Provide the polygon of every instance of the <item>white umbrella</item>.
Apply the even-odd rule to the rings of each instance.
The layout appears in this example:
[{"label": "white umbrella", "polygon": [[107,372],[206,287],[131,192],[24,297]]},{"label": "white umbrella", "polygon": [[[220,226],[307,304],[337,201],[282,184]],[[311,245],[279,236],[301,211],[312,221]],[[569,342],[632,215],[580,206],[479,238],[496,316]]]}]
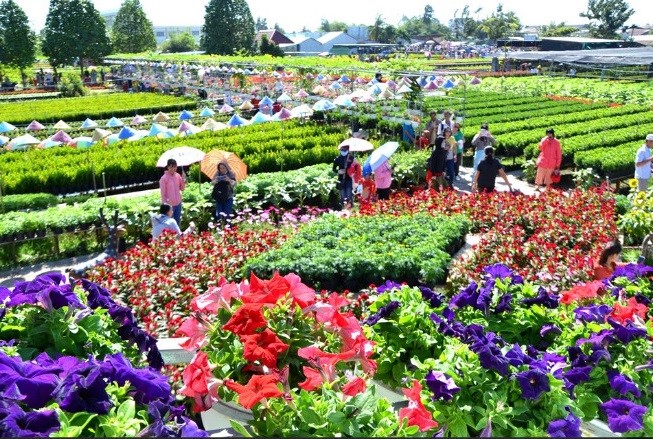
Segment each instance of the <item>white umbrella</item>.
[{"label": "white umbrella", "polygon": [[281,94],[277,99],[278,102],[287,102],[292,100],[292,99],[289,95],[284,92],[284,93]]},{"label": "white umbrella", "polygon": [[194,163],[200,162],[206,154],[202,150],[187,146],[182,146],[180,147],[173,148],[163,153],[159,158],[156,165],[158,167],[165,167],[169,159],[172,159],[176,160],[178,166],[188,166]]},{"label": "white umbrella", "polygon": [[291,111],[292,118],[293,117],[308,117],[312,116],[314,112],[308,105],[304,104],[303,104],[289,110]]},{"label": "white umbrella", "polygon": [[385,162],[395,153],[399,146],[399,142],[391,141],[382,145],[371,153],[366,163],[371,167],[372,171],[375,171],[381,164]]},{"label": "white umbrella", "polygon": [[353,152],[360,152],[373,150],[374,148],[373,144],[366,140],[365,139],[352,137],[341,142],[338,148],[347,145],[349,146],[349,150]]}]

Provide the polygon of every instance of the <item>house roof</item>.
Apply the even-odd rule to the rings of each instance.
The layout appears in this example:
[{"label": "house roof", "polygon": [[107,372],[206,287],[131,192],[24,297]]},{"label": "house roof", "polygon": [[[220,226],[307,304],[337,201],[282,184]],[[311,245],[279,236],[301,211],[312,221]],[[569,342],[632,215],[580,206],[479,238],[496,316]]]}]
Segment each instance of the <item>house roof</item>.
[{"label": "house roof", "polygon": [[516,51],[506,53],[506,57],[521,60],[537,61],[537,60],[558,62],[563,63],[608,64],[625,65],[648,65],[653,63],[653,48],[647,47],[635,47],[631,48],[624,48],[581,50],[555,51],[532,51],[528,52]]},{"label": "house roof", "polygon": [[274,43],[278,45],[279,44],[290,44],[294,42],[282,33],[273,28],[268,30],[262,30],[258,31],[255,37],[256,42],[259,43],[262,37],[262,35],[266,35],[269,41]]},{"label": "house roof", "polygon": [[333,32],[328,32],[323,35],[317,39],[320,43],[325,44],[344,34],[345,35],[346,35],[353,40],[356,40],[345,32],[341,31],[335,31]]}]

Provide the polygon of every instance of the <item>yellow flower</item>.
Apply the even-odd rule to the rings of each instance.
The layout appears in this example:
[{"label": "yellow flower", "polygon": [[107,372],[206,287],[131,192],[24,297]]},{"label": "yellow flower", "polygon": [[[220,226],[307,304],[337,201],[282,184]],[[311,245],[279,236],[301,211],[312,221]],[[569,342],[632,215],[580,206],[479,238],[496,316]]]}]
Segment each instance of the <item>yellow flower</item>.
[{"label": "yellow flower", "polygon": [[630,188],[634,188],[633,189],[638,187],[638,180],[633,178],[628,180],[628,184]]}]

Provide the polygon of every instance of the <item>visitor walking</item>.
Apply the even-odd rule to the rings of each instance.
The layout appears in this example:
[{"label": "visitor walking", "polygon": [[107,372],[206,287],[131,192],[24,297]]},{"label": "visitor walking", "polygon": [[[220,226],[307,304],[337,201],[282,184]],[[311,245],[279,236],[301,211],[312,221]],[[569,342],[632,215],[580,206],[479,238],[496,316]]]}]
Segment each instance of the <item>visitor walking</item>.
[{"label": "visitor walking", "polygon": [[354,156],[349,151],[349,145],[344,145],[339,148],[340,155],[334,159],[333,166],[333,172],[337,173],[338,182],[336,186],[340,193],[341,198],[340,203],[341,207],[349,205],[349,208],[353,208],[353,182],[352,178],[349,174],[348,171],[354,160]]},{"label": "visitor walking", "polygon": [[429,144],[434,144],[437,137],[437,134],[439,122],[436,111],[429,112],[430,118],[426,124],[425,128],[429,133]]},{"label": "visitor walking", "polygon": [[497,176],[501,176],[507,185],[511,193],[512,191],[512,187],[503,168],[503,166],[498,159],[494,158],[494,148],[491,146],[487,146],[484,151],[485,156],[478,165],[474,175],[472,187],[472,192],[485,192],[490,193],[495,191],[495,185]]},{"label": "visitor walking", "polygon": [[476,170],[479,163],[484,159],[485,155],[485,148],[488,146],[496,146],[496,141],[490,132],[488,124],[482,124],[481,128],[477,134],[473,138],[471,142],[475,149],[473,167],[474,171]]},{"label": "visitor walking", "polygon": [[462,165],[462,161],[464,149],[464,136],[461,130],[460,123],[456,122],[454,125],[452,132],[452,135],[455,140],[457,144],[457,152],[455,166],[455,179],[460,181],[460,166]]},{"label": "visitor walking", "polygon": [[226,161],[221,161],[218,165],[216,172],[211,182],[213,186],[212,197],[216,203],[215,216],[216,220],[226,221],[229,219],[232,213],[234,197],[234,189],[237,183],[235,175],[228,165]]},{"label": "visitor walking", "polygon": [[179,226],[181,226],[182,200],[182,193],[186,185],[186,176],[182,169],[181,176],[177,171],[177,163],[175,159],[169,159],[165,168],[165,171],[159,182],[160,186],[161,200],[162,204],[167,204],[173,207],[173,217]]},{"label": "visitor walking", "polygon": [[430,175],[430,179],[427,178],[428,187],[439,191],[443,190],[449,186],[448,182],[445,177],[447,153],[447,151],[444,147],[443,139],[439,139],[433,147],[432,153],[427,162],[427,175]]},{"label": "visitor walking", "polygon": [[554,172],[559,172],[562,158],[561,146],[559,140],[555,138],[555,134],[553,128],[546,129],[546,136],[540,141],[539,146],[540,153],[536,161],[537,171],[535,181],[535,185],[539,187],[544,185],[547,189],[552,185],[552,176]]},{"label": "visitor walking", "polygon": [[374,172],[377,194],[379,200],[386,200],[390,198],[391,187],[392,179],[392,168],[388,164],[387,160],[381,164]]},{"label": "visitor walking", "polygon": [[452,136],[452,129],[446,127],[443,132],[442,146],[447,152],[446,160],[445,165],[446,177],[448,181],[450,186],[453,188],[454,181],[455,177],[455,165],[457,157],[457,144],[455,140]]},{"label": "visitor walking", "polygon": [[634,176],[638,183],[638,191],[646,191],[651,177],[651,162],[653,162],[653,156],[652,158],[651,148],[653,148],[653,134],[647,134],[645,144],[640,147],[637,151],[635,161],[635,174]]}]

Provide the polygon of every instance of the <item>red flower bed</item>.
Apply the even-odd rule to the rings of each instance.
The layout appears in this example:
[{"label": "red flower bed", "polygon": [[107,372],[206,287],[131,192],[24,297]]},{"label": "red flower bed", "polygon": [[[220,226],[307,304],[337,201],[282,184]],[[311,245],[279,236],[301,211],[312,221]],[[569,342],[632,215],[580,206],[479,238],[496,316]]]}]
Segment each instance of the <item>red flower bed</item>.
[{"label": "red flower bed", "polygon": [[508,193],[480,194],[468,194],[457,192],[418,191],[411,197],[399,193],[388,202],[372,204],[361,209],[361,214],[372,215],[382,212],[399,215],[409,212],[464,213],[472,219],[473,231],[482,233],[480,242],[473,246],[468,256],[453,263],[450,272],[450,279],[454,287],[467,284],[472,280],[478,280],[483,266],[499,263],[505,264],[529,280],[535,280],[548,284],[554,282],[564,288],[576,282],[590,279],[594,263],[602,244],[616,235],[614,200],[611,194],[599,189],[588,191],[575,190],[567,194],[559,191],[548,191],[538,196],[515,195]]},{"label": "red flower bed", "polygon": [[269,249],[278,247],[286,238],[285,234],[277,230],[242,231],[234,228],[217,235],[206,232],[199,235],[190,235],[179,238],[172,234],[166,234],[151,245],[139,244],[122,255],[120,259],[112,259],[93,269],[89,275],[89,279],[109,289],[116,299],[130,306],[147,331],[158,337],[173,337],[189,313],[191,299],[206,292],[209,287],[217,285],[221,277],[235,281],[237,272],[248,258]]}]

